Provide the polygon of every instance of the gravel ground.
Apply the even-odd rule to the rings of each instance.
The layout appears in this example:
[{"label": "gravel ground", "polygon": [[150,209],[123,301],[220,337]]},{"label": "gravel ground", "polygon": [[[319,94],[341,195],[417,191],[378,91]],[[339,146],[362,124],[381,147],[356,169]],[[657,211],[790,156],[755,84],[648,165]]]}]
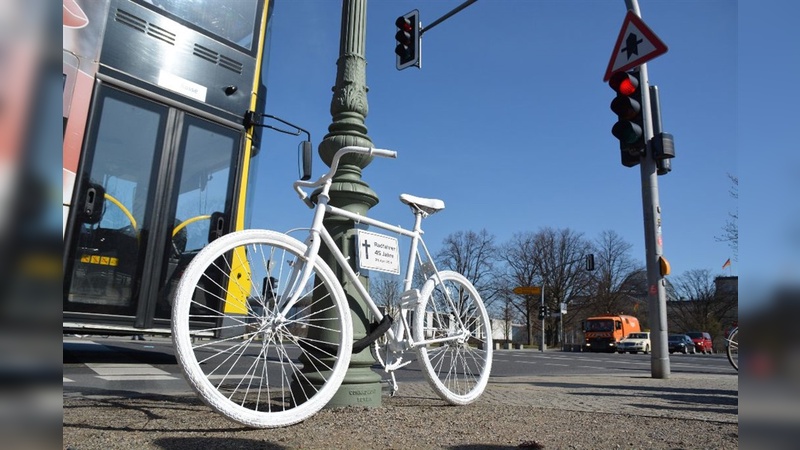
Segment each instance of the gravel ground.
[{"label": "gravel ground", "polygon": [[324,410],[302,423],[281,429],[255,430],[241,427],[212,412],[198,399],[189,395],[130,397],[130,393],[90,396],[69,393],[64,395],[63,444],[65,449],[76,450],[132,448],[139,449],[437,449],[508,449],[512,448],[565,449],[627,448],[640,449],[737,449],[739,445],[738,428],[738,377],[720,376],[699,380],[672,376],[669,380],[654,380],[648,377],[620,375],[609,379],[578,377],[503,379],[491,382],[485,394],[474,404],[460,407],[448,406],[423,384],[402,385],[396,397],[383,397],[383,407],[369,409],[357,407]]}]

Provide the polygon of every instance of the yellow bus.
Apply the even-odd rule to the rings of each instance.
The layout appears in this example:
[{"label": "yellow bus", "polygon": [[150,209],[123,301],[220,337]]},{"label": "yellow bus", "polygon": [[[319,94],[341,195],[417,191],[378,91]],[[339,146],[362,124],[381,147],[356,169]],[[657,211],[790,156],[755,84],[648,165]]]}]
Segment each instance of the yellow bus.
[{"label": "yellow bus", "polygon": [[249,119],[264,112],[265,89],[263,79],[268,48],[272,0],[63,0],[63,236],[64,240],[63,327],[65,333],[137,334],[169,332],[173,291],[186,265],[200,249],[217,236],[245,228],[251,176],[260,143],[260,134]]}]

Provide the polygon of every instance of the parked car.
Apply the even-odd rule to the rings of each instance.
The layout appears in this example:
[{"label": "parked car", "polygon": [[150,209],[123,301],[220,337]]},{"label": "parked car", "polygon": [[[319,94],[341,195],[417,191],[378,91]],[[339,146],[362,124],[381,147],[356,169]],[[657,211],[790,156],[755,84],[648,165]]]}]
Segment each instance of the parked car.
[{"label": "parked car", "polygon": [[696,353],[696,348],[694,342],[690,336],[683,334],[670,334],[668,337],[668,350],[670,354],[675,352],[679,352],[685,354],[689,353],[694,354]]},{"label": "parked car", "polygon": [[618,343],[617,348],[618,353],[623,353],[627,352],[634,353],[643,352],[647,355],[651,350],[650,332],[634,332],[636,333],[631,333]]},{"label": "parked car", "polygon": [[709,353],[713,353],[713,345],[711,337],[709,333],[705,332],[687,332],[686,334],[692,339],[695,345],[696,351],[704,354]]}]

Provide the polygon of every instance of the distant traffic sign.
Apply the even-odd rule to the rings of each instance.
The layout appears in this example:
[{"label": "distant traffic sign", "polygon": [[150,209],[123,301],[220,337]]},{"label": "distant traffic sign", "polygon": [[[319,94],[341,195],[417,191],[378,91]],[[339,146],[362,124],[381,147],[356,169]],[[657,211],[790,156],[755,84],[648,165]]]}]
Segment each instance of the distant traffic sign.
[{"label": "distant traffic sign", "polygon": [[608,81],[612,74],[631,69],[667,52],[668,48],[633,11],[629,10],[623,22],[622,27],[610,59],[603,81]]},{"label": "distant traffic sign", "polygon": [[520,295],[541,295],[541,286],[521,286],[514,288],[513,293]]}]

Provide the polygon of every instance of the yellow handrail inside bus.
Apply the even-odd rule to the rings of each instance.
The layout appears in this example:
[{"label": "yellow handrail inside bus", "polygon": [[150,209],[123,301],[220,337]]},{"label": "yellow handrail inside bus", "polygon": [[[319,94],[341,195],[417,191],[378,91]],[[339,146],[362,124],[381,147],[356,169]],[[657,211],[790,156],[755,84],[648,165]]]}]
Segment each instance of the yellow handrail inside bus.
[{"label": "yellow handrail inside bus", "polygon": [[210,219],[212,215],[200,215],[193,217],[182,222],[177,226],[173,229],[172,236],[173,237],[182,229],[192,223],[202,220]]},{"label": "yellow handrail inside bus", "polygon": [[138,234],[138,230],[136,220],[127,208],[118,200],[109,194],[105,192],[104,197],[110,201],[118,207],[126,216],[132,225],[133,227],[133,231]]}]

